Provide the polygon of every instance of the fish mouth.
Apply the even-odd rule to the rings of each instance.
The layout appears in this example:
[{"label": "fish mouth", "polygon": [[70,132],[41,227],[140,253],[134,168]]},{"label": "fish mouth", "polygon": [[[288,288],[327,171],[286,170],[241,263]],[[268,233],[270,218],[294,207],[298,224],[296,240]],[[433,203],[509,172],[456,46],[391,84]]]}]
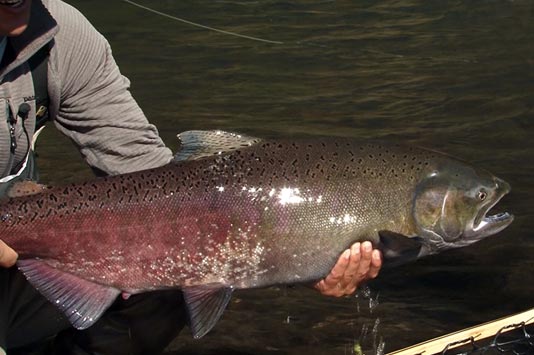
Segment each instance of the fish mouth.
[{"label": "fish mouth", "polygon": [[510,185],[499,179],[497,182],[497,192],[495,200],[485,208],[483,208],[477,216],[474,221],[472,230],[473,234],[480,238],[497,233],[505,228],[513,222],[514,216],[507,212],[500,212],[495,214],[489,215],[488,214],[506,194],[510,193]]},{"label": "fish mouth", "polygon": [[497,214],[488,216],[484,216],[480,222],[477,226],[473,228],[474,233],[484,232],[488,232],[484,235],[492,234],[496,233],[505,228],[513,221],[514,217],[513,215],[507,212],[502,212]]}]

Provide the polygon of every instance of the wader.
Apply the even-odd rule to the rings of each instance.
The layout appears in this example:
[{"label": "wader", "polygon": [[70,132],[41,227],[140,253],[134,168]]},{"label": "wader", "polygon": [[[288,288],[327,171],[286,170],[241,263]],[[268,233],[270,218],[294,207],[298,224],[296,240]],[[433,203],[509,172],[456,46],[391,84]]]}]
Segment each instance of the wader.
[{"label": "wader", "polygon": [[[8,355],[52,354],[56,355],[83,354],[157,354],[162,352],[168,343],[175,337],[185,324],[186,316],[181,292],[174,290],[154,292],[131,296],[128,300],[118,299],[97,323],[88,329],[81,331],[76,331],[57,309],[30,285],[16,267],[6,269],[0,267],[0,355],[6,351]],[[47,112],[46,73],[46,59],[48,52],[40,51],[43,55],[32,68],[37,103],[41,100],[46,104],[38,106],[37,128],[43,125],[46,118]],[[22,166],[14,168],[10,175],[0,179],[0,197],[4,196],[15,182],[23,180],[38,180],[34,154],[30,150]],[[36,68],[40,67],[41,74],[35,73]]]}]

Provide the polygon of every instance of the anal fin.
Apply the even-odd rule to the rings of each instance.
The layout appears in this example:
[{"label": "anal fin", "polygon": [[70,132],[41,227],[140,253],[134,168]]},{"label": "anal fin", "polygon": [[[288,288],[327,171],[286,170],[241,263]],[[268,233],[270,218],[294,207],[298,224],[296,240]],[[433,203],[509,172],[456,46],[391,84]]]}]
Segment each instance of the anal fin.
[{"label": "anal fin", "polygon": [[231,298],[232,292],[231,288],[204,286],[183,288],[184,297],[190,317],[190,328],[194,338],[199,339],[210,331],[215,325],[222,315]]},{"label": "anal fin", "polygon": [[17,266],[31,284],[52,303],[58,307],[66,316],[74,327],[78,329],[86,329],[96,322],[110,305],[114,302],[120,291],[112,287],[105,286],[88,281],[54,268],[46,263],[44,260],[31,259],[17,261]]}]

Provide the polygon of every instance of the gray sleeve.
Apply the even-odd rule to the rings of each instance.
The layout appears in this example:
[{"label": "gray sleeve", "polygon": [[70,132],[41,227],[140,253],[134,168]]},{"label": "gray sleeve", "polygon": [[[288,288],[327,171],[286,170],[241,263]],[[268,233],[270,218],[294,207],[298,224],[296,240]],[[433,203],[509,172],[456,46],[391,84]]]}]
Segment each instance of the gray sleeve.
[{"label": "gray sleeve", "polygon": [[66,4],[50,1],[50,10],[58,22],[60,28],[50,55],[49,82],[49,91],[55,92],[57,100],[56,110],[51,112],[55,119],[55,126],[73,141],[88,164],[109,174],[118,174],[160,166],[169,162],[172,158],[172,153],[163,143],[158,134],[156,127],[150,124],[129,91],[129,81],[121,75],[108,43],[77,10]]}]

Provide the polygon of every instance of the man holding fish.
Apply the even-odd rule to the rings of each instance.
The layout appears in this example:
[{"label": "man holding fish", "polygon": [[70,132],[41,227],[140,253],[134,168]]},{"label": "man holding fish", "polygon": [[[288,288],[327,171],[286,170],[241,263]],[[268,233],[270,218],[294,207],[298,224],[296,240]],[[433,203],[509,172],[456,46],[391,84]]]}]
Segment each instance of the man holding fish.
[{"label": "man holding fish", "polygon": [[[165,165],[172,160],[172,153],[164,146],[154,126],[149,124],[144,115],[128,91],[129,83],[119,72],[107,42],[76,9],[58,0],[0,0],[0,122],[6,122],[0,130],[0,188],[4,193],[17,181],[32,179],[36,176],[32,148],[32,136],[47,119],[74,142],[89,165],[100,175],[116,175]],[[42,353],[80,354],[101,353],[159,353],[173,339],[185,321],[185,312],[180,291],[163,291],[131,296],[128,300],[119,299],[96,324],[84,331],[75,331],[61,313],[33,288],[16,268],[17,253],[0,239],[0,354],[9,349],[10,353],[22,353],[44,349]],[[313,285],[323,295],[340,296],[353,294],[361,282],[376,277],[381,266],[380,251],[372,249],[371,242],[355,243],[343,253],[329,275]],[[44,65],[49,102],[43,105],[34,88],[39,65]],[[43,343],[57,335],[53,346],[43,347]],[[31,59],[39,54],[45,53],[40,61],[32,65]]]}]

